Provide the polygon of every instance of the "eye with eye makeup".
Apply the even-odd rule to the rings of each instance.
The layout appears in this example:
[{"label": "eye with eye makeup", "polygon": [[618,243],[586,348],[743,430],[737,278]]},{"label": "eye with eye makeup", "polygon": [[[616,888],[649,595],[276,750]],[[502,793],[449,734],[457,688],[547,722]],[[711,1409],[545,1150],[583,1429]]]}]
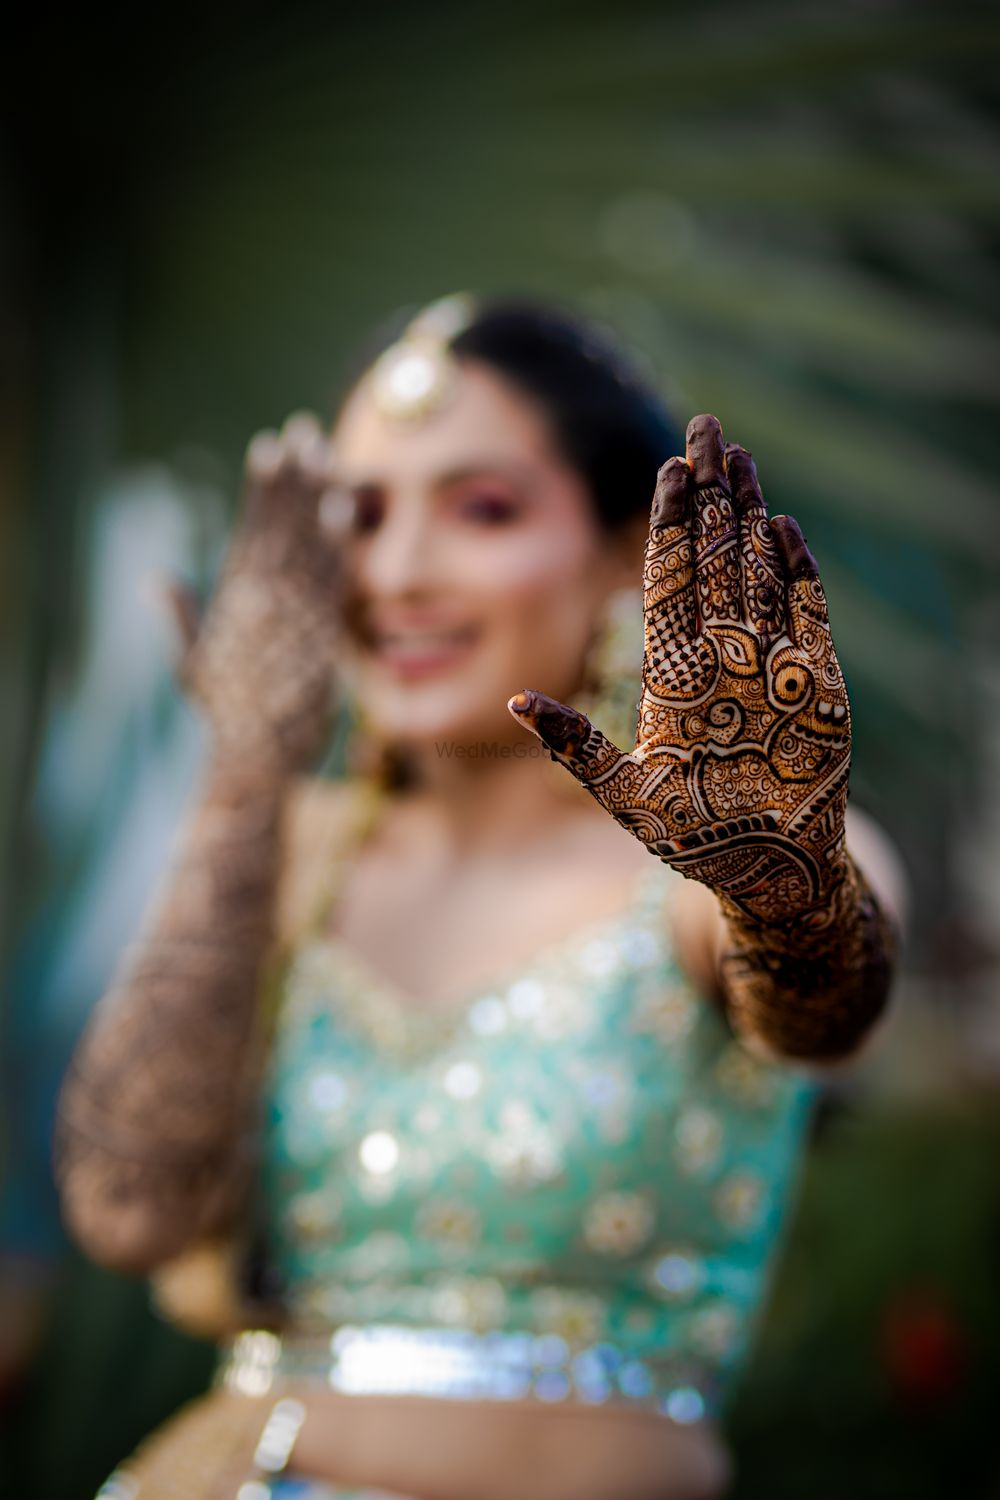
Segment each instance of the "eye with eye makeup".
[{"label": "eye with eye makeup", "polygon": [[511,494],[487,485],[475,485],[461,490],[456,497],[456,510],[460,517],[476,523],[491,526],[505,525],[515,521],[520,517],[523,507]]},{"label": "eye with eye makeup", "polygon": [[364,533],[375,530],[383,518],[385,507],[384,498],[378,487],[373,485],[361,485],[351,491],[353,498],[353,532]]}]

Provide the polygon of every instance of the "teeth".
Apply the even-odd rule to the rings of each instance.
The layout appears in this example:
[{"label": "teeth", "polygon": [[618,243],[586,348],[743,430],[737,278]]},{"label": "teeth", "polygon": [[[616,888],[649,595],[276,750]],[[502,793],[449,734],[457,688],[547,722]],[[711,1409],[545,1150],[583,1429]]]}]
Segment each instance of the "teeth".
[{"label": "teeth", "polygon": [[448,633],[392,635],[382,636],[379,640],[380,647],[402,647],[412,649],[434,649],[459,643],[466,638],[466,631],[457,631]]}]

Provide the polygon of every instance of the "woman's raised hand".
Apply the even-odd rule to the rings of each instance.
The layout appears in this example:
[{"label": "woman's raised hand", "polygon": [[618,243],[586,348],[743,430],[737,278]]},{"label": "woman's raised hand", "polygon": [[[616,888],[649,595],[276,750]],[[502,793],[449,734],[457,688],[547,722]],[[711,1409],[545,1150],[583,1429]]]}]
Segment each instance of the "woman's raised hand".
[{"label": "woman's raised hand", "polygon": [[322,748],[334,697],[339,621],[341,541],[329,528],[330,452],[317,423],[297,417],[278,435],[262,435],[249,450],[244,507],[203,623],[173,595],[187,645],[180,667],[183,684],[206,713],[212,737],[210,763],[173,851],[168,877],[81,1040],[60,1095],[56,1161],[64,1219],[91,1256],[116,1269],[145,1274],[198,1244],[226,1237],[247,1213],[258,1115],[256,1096],[267,1038],[260,1024],[260,981],[277,936],[277,904],[286,861],[287,810],[294,778]]},{"label": "woman's raised hand", "polygon": [[826,602],[815,561],[794,518],[769,518],[750,452],[726,443],[716,417],[701,414],[688,424],[685,459],[671,458],[659,472],[644,563],[645,646],[636,744],[628,753],[615,746],[582,714],[534,690],[515,695],[507,705],[615,818],[662,860],[714,889],[755,921],[775,923],[822,905],[844,876],[844,823],[851,744],[849,699],[830,633]]},{"label": "woman's raised hand", "polygon": [[180,589],[170,590],[184,645],[179,674],[186,692],[204,711],[212,728],[215,753],[229,764],[235,761],[268,773],[289,774],[306,768],[322,748],[334,706],[341,572],[338,540],[327,513],[321,518],[321,501],[332,480],[332,452],[317,420],[305,414],[290,418],[280,433],[261,432],[248,447],[242,512],[213,596],[200,625]]}]

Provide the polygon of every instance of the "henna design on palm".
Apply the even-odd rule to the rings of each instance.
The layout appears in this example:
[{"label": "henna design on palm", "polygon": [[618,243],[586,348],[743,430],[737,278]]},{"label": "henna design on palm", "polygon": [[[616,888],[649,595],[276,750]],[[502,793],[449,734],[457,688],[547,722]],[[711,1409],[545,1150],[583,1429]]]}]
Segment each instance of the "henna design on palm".
[{"label": "henna design on palm", "polygon": [[793,518],[769,519],[751,455],[736,444],[725,445],[717,419],[700,415],[688,427],[686,459],[672,458],[658,474],[644,564],[645,649],[635,748],[619,749],[581,714],[533,690],[510,699],[509,707],[617,820],[662,860],[713,888],[758,922],[777,922],[823,904],[838,879],[850,756],[850,713],[847,692],[830,633],[826,602],[817,567]]},{"label": "henna design on palm", "polygon": [[614,818],[660,859],[717,892],[727,931],[720,972],[735,1029],[780,1057],[837,1060],[853,1052],[887,1003],[896,944],[895,929],[845,847],[844,829],[851,744],[850,704],[830,633],[825,595],[814,559],[794,518],[769,519],[750,453],[735,444],[724,445],[719,421],[704,414],[688,427],[686,459],[670,459],[658,474],[644,564],[645,643],[636,740],[631,752],[619,749],[580,713],[534,690],[515,695],[507,705]]},{"label": "henna design on palm", "polygon": [[209,717],[220,756],[292,773],[307,766],[321,748],[331,722],[336,689],[336,654],[342,627],[341,604],[342,558],[335,527],[321,524],[321,501],[332,479],[332,454],[316,421],[303,415],[289,420],[281,436],[260,433],[249,448],[243,512],[213,598],[200,629],[174,599],[186,647],[180,666],[181,683]]}]

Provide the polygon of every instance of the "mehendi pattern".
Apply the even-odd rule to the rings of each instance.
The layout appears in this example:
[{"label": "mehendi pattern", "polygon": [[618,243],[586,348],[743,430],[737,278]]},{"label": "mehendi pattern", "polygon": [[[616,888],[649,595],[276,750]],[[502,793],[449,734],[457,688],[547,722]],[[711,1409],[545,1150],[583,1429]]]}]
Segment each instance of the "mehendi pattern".
[{"label": "mehendi pattern", "polygon": [[256,1087],[267,1043],[257,1004],[275,928],[275,907],[289,789],[325,739],[332,710],[334,676],[324,645],[334,634],[336,548],[319,534],[319,506],[327,476],[318,429],[251,451],[245,509],[204,623],[196,631],[188,615],[181,679],[210,722],[212,751],[206,778],[180,839],[161,897],[94,1015],[72,1061],[60,1101],[56,1142],[56,1166],[65,1217],[91,1255],[121,1269],[141,1272],[174,1256],[189,1243],[220,1231],[240,1214],[251,1173]]},{"label": "mehendi pattern", "polygon": [[730,926],[731,950],[723,966],[732,1020],[784,1054],[802,1057],[830,1056],[852,1049],[884,1005],[891,968],[892,935],[887,920],[846,850],[843,832],[852,739],[848,695],[831,637],[826,599],[815,561],[793,517],[769,519],[751,455],[736,444],[725,445],[717,419],[701,415],[689,424],[686,459],[669,459],[658,476],[644,561],[645,648],[635,748],[625,753],[580,714],[536,691],[517,694],[508,705],[614,818],[660,859],[717,891]]}]

